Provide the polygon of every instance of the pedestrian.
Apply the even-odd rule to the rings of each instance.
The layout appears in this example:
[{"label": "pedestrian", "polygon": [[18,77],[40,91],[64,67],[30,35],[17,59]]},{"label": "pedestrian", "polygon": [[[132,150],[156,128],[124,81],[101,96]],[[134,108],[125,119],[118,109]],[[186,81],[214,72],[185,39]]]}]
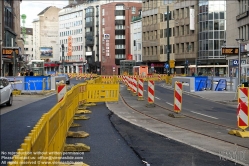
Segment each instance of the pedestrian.
[{"label": "pedestrian", "polygon": [[32,70],[30,72],[30,76],[34,76],[34,74]]}]

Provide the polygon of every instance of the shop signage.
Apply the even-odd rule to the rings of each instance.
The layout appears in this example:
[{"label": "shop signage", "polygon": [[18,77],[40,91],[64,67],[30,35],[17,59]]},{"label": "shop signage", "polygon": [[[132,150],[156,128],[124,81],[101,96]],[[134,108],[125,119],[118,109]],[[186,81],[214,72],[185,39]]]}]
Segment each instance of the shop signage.
[{"label": "shop signage", "polygon": [[236,16],[236,19],[239,20],[243,18],[248,16],[248,11],[245,12],[240,14]]},{"label": "shop signage", "polygon": [[239,51],[239,48],[233,48],[227,47],[223,47],[222,50],[222,55],[238,55]]}]

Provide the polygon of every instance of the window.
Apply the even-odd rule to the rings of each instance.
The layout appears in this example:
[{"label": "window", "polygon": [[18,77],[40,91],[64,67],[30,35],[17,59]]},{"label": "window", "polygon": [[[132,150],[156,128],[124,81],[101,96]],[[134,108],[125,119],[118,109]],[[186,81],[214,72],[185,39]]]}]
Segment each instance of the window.
[{"label": "window", "polygon": [[102,18],[102,25],[105,25],[105,18]]},{"label": "window", "polygon": [[105,14],[105,9],[102,9],[102,16],[106,15]]},{"label": "window", "polygon": [[133,6],[132,9],[132,14],[135,14],[136,12],[136,7]]},{"label": "window", "polygon": [[124,6],[122,5],[117,5],[115,9],[118,10],[124,10]]},{"label": "window", "polygon": [[141,50],[141,43],[137,43],[138,50]]}]

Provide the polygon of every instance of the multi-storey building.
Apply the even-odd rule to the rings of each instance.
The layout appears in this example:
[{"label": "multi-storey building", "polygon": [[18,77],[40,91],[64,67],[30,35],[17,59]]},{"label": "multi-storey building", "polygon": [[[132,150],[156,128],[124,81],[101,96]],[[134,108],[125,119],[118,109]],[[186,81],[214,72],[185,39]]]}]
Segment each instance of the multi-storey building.
[{"label": "multi-storey building", "polygon": [[[83,13],[84,5],[76,5],[76,6],[64,9],[59,12],[59,42],[60,46],[64,45],[64,52],[62,52],[62,48],[61,46],[60,48],[60,66],[61,71],[63,71],[67,73],[79,72],[81,73],[85,71],[85,57],[83,54],[84,47],[83,46],[84,40],[83,35],[84,31],[83,18]],[[63,65],[63,60],[62,53],[64,54],[64,63]]]},{"label": "multi-storey building", "polygon": [[192,73],[196,73],[195,65],[196,63],[196,57],[198,57],[198,18],[198,1],[187,1],[181,2],[177,1],[174,5],[174,9],[172,19],[174,19],[174,26],[173,30],[172,37],[174,37],[174,41],[175,63],[175,68],[177,73],[187,74]]},{"label": "multi-storey building", "polygon": [[[4,1],[0,1],[0,8],[1,16],[0,20],[1,24],[1,37],[0,41],[1,45],[1,49],[3,48],[6,49],[12,49],[13,47],[18,48],[18,54],[11,54],[3,53],[1,50],[0,58],[0,64],[4,64],[0,66],[0,75],[3,76],[11,76],[14,74],[16,75],[18,71],[18,64],[16,60],[22,53],[24,43],[20,36],[20,6],[21,0],[2,0]],[[17,56],[14,59],[13,56]],[[15,71],[12,70],[15,69]]]},{"label": "multi-storey building", "polygon": [[[147,1],[143,1],[142,22],[142,27],[143,35],[142,33],[143,41],[143,47],[142,56],[143,62],[145,62],[149,67],[154,66],[154,70],[159,73],[164,73],[165,71],[164,67],[165,63],[169,60],[175,59],[174,53],[175,53],[173,45],[174,45],[174,20],[172,19],[172,15],[174,8],[174,3],[167,1],[154,1],[151,0]],[[167,27],[167,6],[169,6],[169,27]],[[167,28],[169,28],[169,42],[168,44],[167,37]]]},{"label": "multi-storey building", "polygon": [[226,36],[226,28],[225,30],[226,25],[225,20],[226,22],[226,1],[224,0],[215,1],[211,1],[205,0],[207,1],[199,1],[199,13],[198,11],[199,18],[198,22],[199,28],[199,35],[198,39],[199,43],[198,54],[198,70],[207,75],[212,75],[221,76],[226,75],[227,71],[226,59],[225,55],[221,55],[221,47],[223,46],[226,39],[225,34]]},{"label": "multi-storey building", "polygon": [[[50,62],[49,65],[45,65],[45,71],[58,71],[58,64],[55,63],[55,61],[59,61],[59,56],[60,58],[59,51],[59,39],[58,35],[59,25],[59,19],[58,14],[61,9],[53,6],[50,6],[46,8],[41,12],[38,15],[39,18],[34,20],[33,23],[33,59],[38,60],[43,58],[46,62]],[[46,53],[49,51],[47,50],[52,50],[52,54],[50,53]],[[44,52],[45,49],[45,54]]]},{"label": "multi-storey building", "polygon": [[[226,47],[237,47],[242,46],[240,47],[241,55],[241,67],[242,65],[241,76],[242,80],[244,81],[248,80],[249,74],[249,60],[248,56],[249,48],[248,46],[249,42],[249,11],[248,6],[249,8],[249,2],[244,0],[245,1],[226,1]],[[234,56],[227,56],[229,70],[228,75],[234,77],[238,77],[238,66],[239,62],[238,59],[238,55]]]},{"label": "multi-storey building", "polygon": [[101,45],[100,43],[101,57],[101,74],[120,74],[120,60],[130,59],[131,55],[130,41],[130,23],[132,20],[132,16],[136,16],[140,13],[142,5],[141,3],[133,2],[127,2],[124,1],[120,2],[114,2],[106,4],[101,5],[100,10],[100,37]]},{"label": "multi-storey building", "polygon": [[101,65],[100,61],[101,61],[99,50],[99,12],[99,7],[104,1],[99,1],[95,2],[88,4],[88,6],[84,9],[83,16],[85,20],[85,30],[83,34],[83,38],[85,39],[84,43],[85,49],[85,56],[87,64],[86,63],[86,68],[88,72],[92,72],[100,74],[100,69]]},{"label": "multi-storey building", "polygon": [[130,25],[130,31],[131,39],[130,44],[132,59],[136,61],[136,65],[137,65],[141,64],[142,60],[142,21],[141,14],[137,15],[139,16],[134,16]]},{"label": "multi-storey building", "polygon": [[23,57],[23,61],[28,62],[32,60],[33,58],[33,29],[31,28],[25,28],[26,33],[25,34],[25,38],[22,34],[21,36],[24,40],[25,41],[24,46]]}]

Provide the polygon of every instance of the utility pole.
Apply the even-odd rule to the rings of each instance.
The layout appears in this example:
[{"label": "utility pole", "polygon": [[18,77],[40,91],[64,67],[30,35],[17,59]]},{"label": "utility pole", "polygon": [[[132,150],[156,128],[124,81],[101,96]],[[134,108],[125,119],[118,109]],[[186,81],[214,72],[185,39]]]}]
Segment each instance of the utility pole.
[{"label": "utility pole", "polygon": [[[169,52],[170,54],[169,50],[170,52],[169,47],[169,18],[170,20],[169,15],[169,6],[167,6],[167,58],[168,64],[170,67],[169,63],[170,65],[170,55]],[[169,77],[171,73],[171,68],[169,68],[168,75]]]},{"label": "utility pole", "polygon": [[236,40],[239,44],[239,49],[238,62],[239,60],[238,64],[239,62],[238,67],[238,85],[240,85],[241,79],[241,40],[243,43],[244,39],[236,39]]},{"label": "utility pole", "polygon": [[62,49],[62,73],[64,73],[64,44],[61,45]]}]

